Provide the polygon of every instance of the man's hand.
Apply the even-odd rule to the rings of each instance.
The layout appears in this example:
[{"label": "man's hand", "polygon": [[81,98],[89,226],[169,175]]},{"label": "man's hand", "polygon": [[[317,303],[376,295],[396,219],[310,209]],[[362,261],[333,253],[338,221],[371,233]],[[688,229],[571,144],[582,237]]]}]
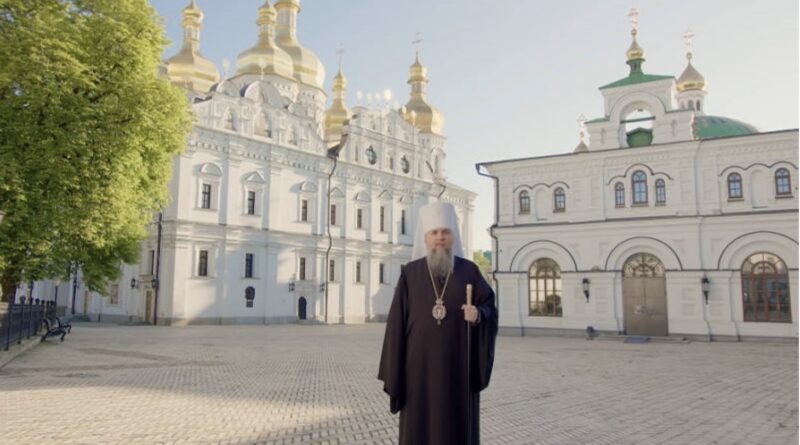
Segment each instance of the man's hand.
[{"label": "man's hand", "polygon": [[466,304],[461,307],[464,312],[464,319],[472,324],[477,324],[479,321],[479,313],[477,309],[474,305],[466,305]]}]

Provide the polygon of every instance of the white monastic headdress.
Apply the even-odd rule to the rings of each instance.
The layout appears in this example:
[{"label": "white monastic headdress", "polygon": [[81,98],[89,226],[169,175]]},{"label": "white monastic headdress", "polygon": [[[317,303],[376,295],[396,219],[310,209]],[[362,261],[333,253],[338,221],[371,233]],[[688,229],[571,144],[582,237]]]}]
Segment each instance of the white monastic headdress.
[{"label": "white monastic headdress", "polygon": [[454,256],[458,256],[463,258],[464,254],[460,236],[457,216],[453,204],[438,202],[425,205],[420,208],[416,228],[413,251],[411,260],[413,261],[427,256],[427,251],[425,243],[425,234],[432,230],[446,228],[452,232],[453,236],[453,245],[451,250]]}]

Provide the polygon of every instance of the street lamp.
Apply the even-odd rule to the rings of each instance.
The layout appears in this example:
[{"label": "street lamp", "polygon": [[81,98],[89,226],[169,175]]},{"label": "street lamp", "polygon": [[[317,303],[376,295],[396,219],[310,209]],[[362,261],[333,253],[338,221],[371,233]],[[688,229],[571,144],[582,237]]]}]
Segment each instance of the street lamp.
[{"label": "street lamp", "polygon": [[705,276],[701,279],[702,290],[705,300],[705,304],[708,304],[708,300],[710,283],[709,279]]},{"label": "street lamp", "polygon": [[590,286],[590,280],[587,278],[583,278],[582,283],[583,292],[585,296],[587,304],[589,302],[589,298],[590,294],[589,290]]},{"label": "street lamp", "polygon": [[136,279],[134,276],[132,279],[131,277],[130,285],[131,289],[139,289],[140,285],[140,281],[136,280]]}]

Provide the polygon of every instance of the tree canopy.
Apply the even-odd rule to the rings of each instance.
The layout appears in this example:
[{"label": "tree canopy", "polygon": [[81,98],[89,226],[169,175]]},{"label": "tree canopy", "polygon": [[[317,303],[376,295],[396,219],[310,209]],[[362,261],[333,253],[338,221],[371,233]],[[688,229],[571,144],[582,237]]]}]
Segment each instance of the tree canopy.
[{"label": "tree canopy", "polygon": [[108,280],[117,277],[120,263],[137,261],[140,241],[146,236],[146,225],[166,202],[172,157],[183,149],[192,121],[185,94],[157,74],[161,55],[166,42],[161,21],[147,0],[0,0],[0,209],[6,213],[0,227],[0,274],[5,297],[19,282],[66,275],[71,262],[80,265],[85,283],[93,290],[102,289]]}]

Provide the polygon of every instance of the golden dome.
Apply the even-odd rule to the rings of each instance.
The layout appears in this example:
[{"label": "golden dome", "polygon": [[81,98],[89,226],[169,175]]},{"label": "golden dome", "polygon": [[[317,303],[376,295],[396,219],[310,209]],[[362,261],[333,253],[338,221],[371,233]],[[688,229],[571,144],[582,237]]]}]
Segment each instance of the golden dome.
[{"label": "golden dome", "polygon": [[171,82],[198,93],[206,93],[220,78],[219,72],[214,64],[199,53],[199,45],[200,30],[202,27],[203,13],[197,6],[194,0],[183,10],[182,26],[184,30],[184,38],[182,48],[177,54],[166,61],[166,73]]},{"label": "golden dome", "polygon": [[290,55],[275,44],[273,36],[276,11],[270,4],[268,0],[259,8],[257,23],[259,30],[259,36],[256,45],[240,54],[237,59],[237,74],[252,74],[256,75],[267,74],[277,75],[294,80],[294,64]]},{"label": "golden dome", "polygon": [[704,78],[693,66],[691,62],[692,54],[687,53],[688,65],[678,79],[676,87],[679,92],[694,90],[701,90],[705,88],[706,83]]},{"label": "golden dome", "polygon": [[338,73],[333,79],[332,91],[334,95],[331,107],[325,111],[325,132],[326,138],[337,140],[341,137],[342,132],[342,128],[345,122],[350,116],[350,112],[345,103],[345,94],[347,85],[347,81],[343,74],[340,66]]},{"label": "golden dome", "polygon": [[322,90],[325,77],[325,68],[317,56],[310,50],[300,45],[296,36],[296,30],[297,16],[300,10],[299,0],[278,0],[275,5],[278,15],[275,40],[278,45],[290,55],[293,61],[294,78],[302,84]]},{"label": "golden dome", "polygon": [[422,132],[427,133],[441,134],[444,122],[443,116],[441,112],[426,101],[426,87],[428,82],[427,73],[427,69],[420,63],[418,53],[416,59],[409,69],[409,77],[408,82],[411,86],[411,96],[408,102],[405,106],[404,118]]},{"label": "golden dome", "polygon": [[633,30],[632,33],[633,38],[632,42],[630,46],[626,52],[627,60],[629,61],[633,60],[644,59],[645,53],[643,49],[638,44],[636,37],[636,30]]}]

